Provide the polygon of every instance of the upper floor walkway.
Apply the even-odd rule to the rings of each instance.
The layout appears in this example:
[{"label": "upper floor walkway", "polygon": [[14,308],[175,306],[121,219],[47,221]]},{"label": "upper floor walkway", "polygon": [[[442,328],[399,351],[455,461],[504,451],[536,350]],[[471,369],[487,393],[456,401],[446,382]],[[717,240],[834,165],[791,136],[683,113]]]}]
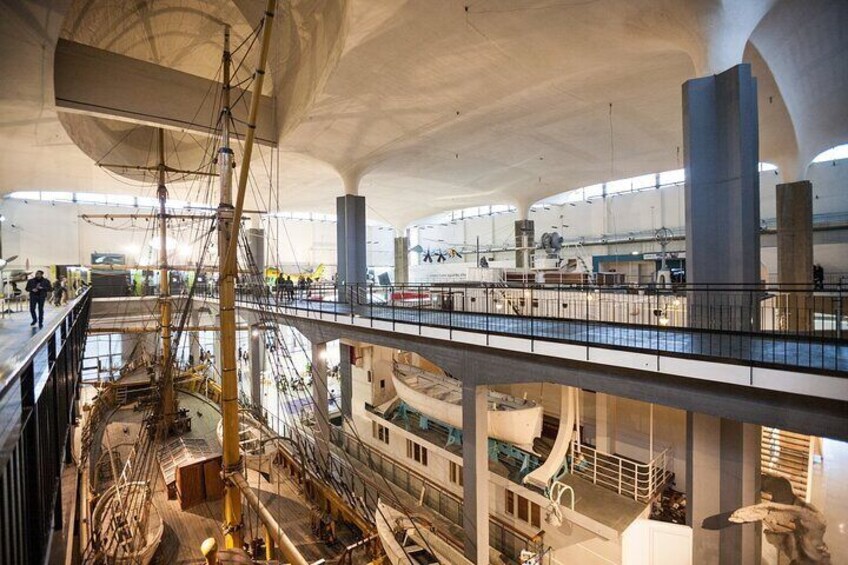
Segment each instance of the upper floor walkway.
[{"label": "upper floor walkway", "polygon": [[[349,286],[342,293],[333,287],[314,287],[291,296],[272,296],[270,307],[283,315],[499,349],[746,386],[848,401],[848,314],[844,307],[847,291],[841,287],[819,289],[776,287],[692,287],[666,291],[620,288],[586,289],[548,286],[410,285],[402,286]],[[268,307],[268,303],[242,293],[239,300],[240,308]]]}]

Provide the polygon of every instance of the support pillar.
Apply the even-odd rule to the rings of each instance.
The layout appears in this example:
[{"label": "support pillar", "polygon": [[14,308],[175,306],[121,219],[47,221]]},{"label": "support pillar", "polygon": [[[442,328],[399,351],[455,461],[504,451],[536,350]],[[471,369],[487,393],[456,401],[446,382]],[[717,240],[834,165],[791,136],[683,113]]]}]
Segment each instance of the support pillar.
[{"label": "support pillar", "polygon": [[489,491],[488,446],[488,387],[463,384],[462,404],[463,412],[463,500],[464,554],[472,563],[489,563]]},{"label": "support pillar", "polygon": [[807,290],[813,288],[813,225],[812,184],[808,181],[797,182],[780,184],[776,186],[777,230],[777,252],[778,282],[781,286],[786,285],[789,292],[780,295],[782,315],[780,319],[784,327],[780,328],[791,331],[810,331],[813,325],[812,306],[812,294]]},{"label": "support pillar", "polygon": [[[740,64],[720,74],[686,81],[683,86],[683,120],[685,167],[686,273],[688,284],[755,285],[760,282],[760,219],[759,196],[757,87],[749,64]],[[743,331],[751,329],[758,321],[755,311],[756,300],[752,300],[753,292],[692,292],[689,297],[690,325],[707,328]]]},{"label": "support pillar", "polygon": [[[366,226],[366,208],[365,197],[349,194],[337,198],[337,283],[343,288],[348,285],[364,285],[367,279],[366,241],[367,237]],[[355,286],[351,287],[340,293],[339,299],[345,299],[350,296],[351,291],[355,291]]]},{"label": "support pillar", "polygon": [[[200,339],[199,332],[193,331],[189,333],[189,355],[194,364],[198,364],[200,357]],[[192,312],[190,318],[190,322],[192,326],[197,327],[200,325],[200,317],[196,312]]]},{"label": "support pillar", "polygon": [[595,411],[596,417],[596,446],[598,450],[611,454],[615,454],[617,420],[616,416],[617,400],[614,396],[602,393],[596,393],[596,407]]},{"label": "support pillar", "polygon": [[394,240],[394,283],[397,285],[409,284],[409,237],[396,237]]},{"label": "support pillar", "polygon": [[535,247],[535,234],[534,221],[526,219],[515,220],[516,268],[523,269],[528,269],[532,268],[532,258]]},{"label": "support pillar", "polygon": [[258,325],[250,325],[249,344],[250,375],[251,391],[251,401],[255,408],[261,409],[263,404],[261,392],[261,383],[265,362],[265,349],[262,342],[262,331]]},{"label": "support pillar", "polygon": [[699,563],[707,565],[757,565],[761,562],[760,529],[757,524],[734,524],[728,521],[729,514],[741,507],[758,503],[760,487],[760,427],[697,413],[687,412],[687,524],[693,528],[693,553]]},{"label": "support pillar", "polygon": [[314,434],[319,455],[322,461],[329,462],[330,429],[329,424],[329,399],[327,382],[326,343],[312,345],[311,365],[312,369],[312,393],[314,412],[316,424],[314,430]]},{"label": "support pillar", "polygon": [[258,220],[254,220],[254,225],[246,230],[248,247],[255,263],[258,271],[264,281],[265,263],[265,230],[259,227]]},{"label": "support pillar", "polygon": [[339,374],[340,382],[341,410],[343,417],[352,418],[352,366],[351,362],[353,351],[353,347],[340,342],[340,359]]}]

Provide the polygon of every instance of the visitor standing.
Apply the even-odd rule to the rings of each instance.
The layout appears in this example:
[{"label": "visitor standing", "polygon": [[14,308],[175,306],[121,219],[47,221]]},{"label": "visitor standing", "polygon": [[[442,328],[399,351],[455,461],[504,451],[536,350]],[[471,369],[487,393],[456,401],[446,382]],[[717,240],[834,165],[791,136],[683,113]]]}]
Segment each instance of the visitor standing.
[{"label": "visitor standing", "polygon": [[44,304],[51,289],[51,284],[49,280],[45,278],[42,270],[38,270],[33,278],[28,280],[25,289],[29,293],[30,307],[30,312],[32,319],[31,327],[38,324],[39,328],[43,327]]}]

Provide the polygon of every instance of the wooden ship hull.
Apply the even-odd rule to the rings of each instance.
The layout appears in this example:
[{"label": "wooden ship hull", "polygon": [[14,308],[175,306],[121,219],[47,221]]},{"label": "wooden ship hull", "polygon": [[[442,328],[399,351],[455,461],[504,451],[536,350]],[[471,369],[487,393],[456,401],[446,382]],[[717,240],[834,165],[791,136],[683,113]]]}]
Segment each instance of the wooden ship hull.
[{"label": "wooden ship hull", "polygon": [[[152,505],[145,513],[141,523],[132,524],[136,515],[131,515],[129,520],[123,527],[112,531],[110,538],[100,537],[99,542],[102,548],[99,552],[98,561],[116,565],[147,565],[151,563],[163,537],[164,531],[164,522],[158,510]],[[113,523],[130,510],[124,506],[134,500],[145,500],[150,496],[149,487],[145,482],[140,481],[110,487],[100,496],[92,514],[92,527],[95,532],[101,533],[106,529],[105,525]]]}]

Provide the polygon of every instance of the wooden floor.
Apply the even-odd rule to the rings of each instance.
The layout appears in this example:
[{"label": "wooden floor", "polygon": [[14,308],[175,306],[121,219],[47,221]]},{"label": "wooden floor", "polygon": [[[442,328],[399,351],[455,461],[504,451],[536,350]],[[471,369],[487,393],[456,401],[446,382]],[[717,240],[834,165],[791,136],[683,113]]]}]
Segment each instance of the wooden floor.
[{"label": "wooden floor", "polygon": [[[165,565],[203,562],[199,547],[206,538],[213,537],[218,541],[219,547],[223,547],[223,537],[220,526],[223,514],[221,500],[201,503],[184,511],[180,510],[177,500],[168,500],[161,480],[159,480],[154,497],[154,503],[161,513],[166,524],[163,540],[153,562]],[[253,471],[249,471],[247,479],[262,500],[279,522],[287,536],[294,542],[308,562],[314,562],[322,558],[330,561],[340,555],[343,549],[342,545],[328,546],[313,535],[310,524],[311,508],[298,493],[290,481],[277,484],[270,484]],[[263,536],[262,526],[254,512],[244,505],[244,539],[247,540]]]},{"label": "wooden floor", "polygon": [[[223,537],[220,524],[223,516],[221,499],[201,503],[182,511],[178,500],[168,500],[165,484],[161,474],[157,472],[153,503],[162,516],[166,528],[161,542],[152,562],[164,565],[203,563],[200,547],[205,538],[214,537],[219,543],[219,547],[223,547]],[[246,478],[264,504],[268,507],[287,535],[297,546],[310,563],[323,558],[330,561],[341,554],[345,546],[338,544],[330,548],[314,536],[311,529],[312,508],[301,494],[298,485],[289,478],[273,483],[269,482],[254,471],[247,471]],[[192,430],[183,437],[202,438],[217,447],[216,429],[220,416],[218,408],[202,398],[192,394],[180,393],[178,397],[180,406],[188,409],[192,419]],[[122,434],[122,426],[136,427],[141,419],[141,413],[128,408],[118,410],[108,426],[115,443]],[[256,515],[248,506],[243,505],[244,540],[263,536],[263,529]],[[353,543],[354,539],[340,532],[339,536],[345,544]]]}]

